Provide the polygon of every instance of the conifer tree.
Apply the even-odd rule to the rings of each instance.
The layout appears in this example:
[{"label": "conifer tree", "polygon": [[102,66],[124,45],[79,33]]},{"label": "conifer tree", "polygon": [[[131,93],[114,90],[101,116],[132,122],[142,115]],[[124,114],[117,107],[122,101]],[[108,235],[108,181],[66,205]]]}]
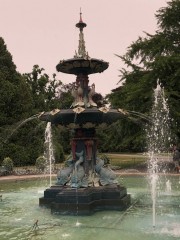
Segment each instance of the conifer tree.
[{"label": "conifer tree", "polygon": [[[145,32],[145,37],[140,37],[128,47],[127,52],[122,56],[116,55],[123,61],[126,66],[126,68],[120,70],[121,74],[120,82],[121,86],[112,93],[107,96],[113,106],[148,114],[152,107],[153,101],[153,89],[156,87],[158,79],[165,92],[165,97],[167,98],[171,117],[173,121],[172,129],[176,137],[180,140],[180,86],[179,82],[180,76],[180,0],[173,0],[168,2],[166,7],[159,9],[156,14],[158,30],[153,35]],[[139,137],[140,139],[141,133]]]},{"label": "conifer tree", "polygon": [[14,63],[13,62],[11,54],[8,51],[4,41],[0,36],[0,124],[1,126],[5,125],[12,124],[28,116],[28,114],[31,111],[32,107],[32,103],[31,94],[26,83],[20,74],[16,71],[16,67]]}]

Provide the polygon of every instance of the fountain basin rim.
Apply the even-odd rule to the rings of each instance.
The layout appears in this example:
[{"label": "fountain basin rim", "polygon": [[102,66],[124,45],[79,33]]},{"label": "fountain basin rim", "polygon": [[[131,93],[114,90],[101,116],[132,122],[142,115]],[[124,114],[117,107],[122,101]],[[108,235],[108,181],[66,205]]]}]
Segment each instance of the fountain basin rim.
[{"label": "fountain basin rim", "polygon": [[79,113],[74,112],[73,109],[63,109],[58,112],[54,114],[51,114],[51,112],[46,112],[42,114],[39,118],[39,119],[43,121],[50,122],[53,124],[61,125],[70,128],[78,128],[82,127],[87,128],[91,128],[104,125],[104,127],[113,123],[119,120],[120,118],[125,117],[125,114],[124,114],[116,109],[110,109],[106,112],[103,112],[103,111],[96,108],[85,108],[83,112]]},{"label": "fountain basin rim", "polygon": [[99,59],[92,58],[88,59],[80,58],[71,58],[73,59],[69,59],[60,61],[56,68],[58,72],[62,72],[64,73],[77,75],[82,74],[87,74],[87,75],[96,73],[100,73],[107,69],[109,65],[109,63]]}]

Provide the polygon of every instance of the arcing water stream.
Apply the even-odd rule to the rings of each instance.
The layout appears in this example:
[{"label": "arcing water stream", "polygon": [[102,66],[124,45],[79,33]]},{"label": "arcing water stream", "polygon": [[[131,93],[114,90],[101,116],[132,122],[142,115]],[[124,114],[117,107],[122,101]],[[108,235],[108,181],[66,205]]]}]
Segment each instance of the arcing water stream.
[{"label": "arcing water stream", "polygon": [[[3,129],[5,133],[4,132],[5,138],[0,137],[3,139],[3,142],[7,142],[18,129],[28,122],[34,120],[32,119],[36,119],[43,113],[39,113],[37,114],[36,114],[26,119],[21,121],[15,125],[13,125],[10,127],[8,128],[10,129]],[[10,134],[7,133],[10,132]]]}]

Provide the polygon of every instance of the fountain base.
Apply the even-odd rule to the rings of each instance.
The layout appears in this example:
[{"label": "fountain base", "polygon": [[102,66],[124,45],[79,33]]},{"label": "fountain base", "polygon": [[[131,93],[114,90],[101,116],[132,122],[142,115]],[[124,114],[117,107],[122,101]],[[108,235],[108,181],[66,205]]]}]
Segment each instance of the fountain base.
[{"label": "fountain base", "polygon": [[83,188],[71,188],[67,186],[52,186],[44,191],[44,197],[39,199],[39,205],[42,206],[50,207],[52,213],[64,214],[65,215],[90,215],[97,211],[108,210],[119,210],[121,211],[127,209],[131,201],[130,196],[127,192],[126,188],[118,185],[110,185],[106,186],[93,187]]}]

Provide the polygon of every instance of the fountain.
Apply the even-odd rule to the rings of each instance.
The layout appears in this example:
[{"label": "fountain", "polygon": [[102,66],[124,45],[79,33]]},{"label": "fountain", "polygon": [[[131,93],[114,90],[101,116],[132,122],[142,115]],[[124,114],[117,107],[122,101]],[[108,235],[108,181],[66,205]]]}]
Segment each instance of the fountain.
[{"label": "fountain", "polygon": [[112,170],[104,167],[104,160],[98,157],[97,150],[98,140],[96,136],[96,128],[108,125],[127,115],[127,113],[121,109],[111,109],[105,106],[98,108],[97,104],[92,100],[95,93],[95,84],[89,85],[89,80],[88,75],[102,72],[108,68],[108,63],[102,60],[91,58],[86,50],[85,45],[83,30],[86,25],[82,19],[82,13],[80,13],[80,19],[76,26],[80,30],[79,37],[79,43],[78,50],[72,59],[60,61],[56,67],[59,72],[76,75],[76,82],[72,88],[72,95],[74,99],[70,109],[55,109],[50,112],[44,113],[40,116],[41,121],[45,121],[68,128],[73,132],[73,136],[71,140],[71,156],[66,162],[67,167],[63,168],[58,172],[56,185],[52,186],[44,191],[44,197],[39,199],[40,206],[49,206],[52,212],[57,212],[61,214],[77,214],[77,208],[79,215],[86,215],[101,210],[124,210],[130,205],[130,196],[127,192],[126,188],[117,183],[116,176]]},{"label": "fountain", "polygon": [[[151,192],[148,186],[148,181],[147,177],[142,175],[128,176],[127,174],[119,176],[115,179],[113,172],[109,169],[104,168],[102,159],[99,159],[97,155],[97,139],[95,135],[95,129],[105,124],[109,124],[122,117],[128,114],[125,111],[105,108],[98,108],[92,100],[92,94],[88,95],[94,86],[90,88],[86,85],[85,91],[74,95],[74,101],[71,109],[65,110],[54,110],[49,113],[45,113],[41,114],[40,119],[48,122],[47,127],[46,141],[49,151],[50,159],[53,160],[50,129],[51,129],[51,124],[62,125],[75,132],[71,142],[72,155],[67,161],[67,168],[59,170],[57,184],[49,188],[49,180],[41,178],[41,180],[19,180],[8,182],[1,181],[0,188],[0,212],[1,216],[0,235],[1,240],[11,240],[18,239],[22,240],[45,239],[51,240],[62,239],[86,239],[92,240],[96,239],[103,240],[110,239],[115,240],[121,238],[121,240],[141,239],[148,240],[152,239],[165,240],[180,239],[180,176],[177,174],[169,175],[165,172],[162,174],[161,181],[159,181],[158,160],[164,150],[164,139],[163,143],[158,140],[163,139],[165,135],[157,134],[165,131],[159,131],[159,125],[167,126],[166,118],[159,116],[159,111],[155,111],[151,118],[155,121],[148,132],[149,148],[149,174],[152,184]],[[56,67],[61,71],[77,75],[77,81],[72,92],[75,93],[79,86],[83,89],[84,83],[82,77],[87,80],[87,75],[105,70],[108,64],[100,60],[93,59],[91,66],[91,60],[87,54],[82,58],[79,51],[74,58],[69,60],[63,61]],[[37,197],[41,205],[49,206],[54,213],[70,213],[78,215],[77,222],[74,217],[75,216],[54,214],[50,216],[50,208],[37,207]],[[80,43],[79,49],[83,49],[83,29],[80,29]],[[126,193],[126,189],[119,184],[121,183],[127,187],[131,196],[131,204],[130,206],[130,196]],[[153,226],[157,226],[152,229],[152,200],[154,201],[153,206]],[[158,84],[155,93],[161,93],[160,85]],[[95,212],[92,216],[80,216],[80,215],[92,213]],[[80,18],[79,27],[85,25]],[[111,211],[115,209],[127,209],[124,211]],[[136,112],[130,112],[134,115],[141,116]],[[48,187],[45,191],[44,186]],[[97,68],[93,67],[97,64]],[[44,197],[41,197],[44,192]],[[157,145],[153,143],[156,141]]]},{"label": "fountain", "polygon": [[[155,201],[156,211],[154,211],[156,218],[154,224],[155,228],[152,229],[152,206],[151,193],[147,176],[137,175],[122,175],[117,177],[117,184],[122,183],[127,186],[128,190],[131,195],[131,205],[124,211],[111,211],[115,209],[104,209],[104,211],[97,211],[89,217],[80,216],[81,210],[82,198],[78,197],[81,187],[74,187],[57,185],[49,188],[49,179],[43,178],[40,180],[26,180],[7,182],[1,182],[0,187],[0,193],[1,197],[0,206],[1,221],[0,228],[0,240],[8,240],[19,239],[23,240],[44,239],[52,240],[61,239],[72,239],[77,240],[86,239],[92,240],[97,239],[102,240],[110,239],[115,240],[120,237],[122,240],[141,239],[148,240],[152,239],[165,240],[180,239],[180,209],[179,205],[180,199],[180,176],[177,174],[167,174],[164,172],[158,180],[158,189],[155,187],[157,193]],[[73,210],[76,216],[53,214],[50,217],[50,208],[37,207],[37,199],[43,194],[48,194],[52,189],[55,193],[55,188],[63,188],[72,188],[77,193],[73,196],[76,203],[76,209]],[[150,172],[159,176],[157,171],[158,159],[153,157],[155,165]],[[50,130],[50,121],[48,123],[47,129]],[[43,192],[46,185],[48,191]],[[147,135],[152,138],[153,134]],[[92,186],[87,187],[92,189]]]}]

